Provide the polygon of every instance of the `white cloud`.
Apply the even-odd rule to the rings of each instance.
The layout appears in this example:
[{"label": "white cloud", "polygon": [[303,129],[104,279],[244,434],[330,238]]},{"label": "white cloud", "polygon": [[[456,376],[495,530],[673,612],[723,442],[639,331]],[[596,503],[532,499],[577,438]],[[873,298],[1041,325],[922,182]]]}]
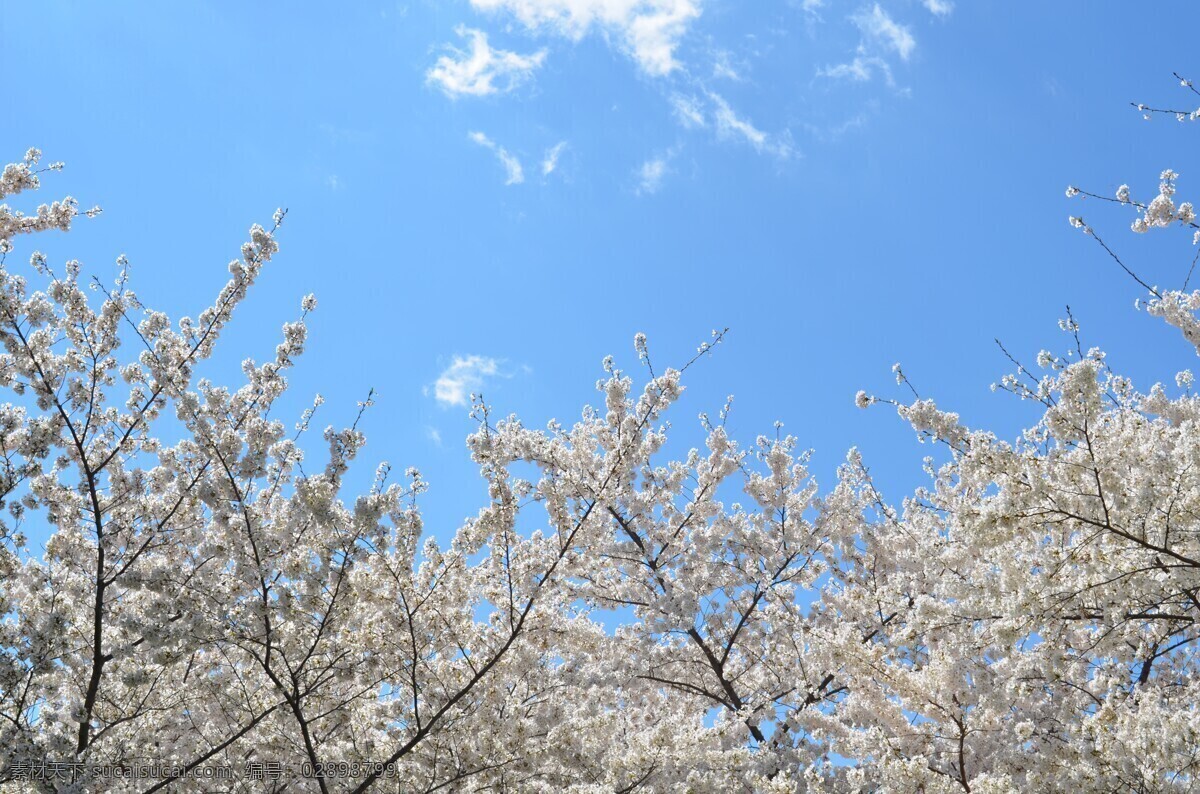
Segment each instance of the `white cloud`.
[{"label": "white cloud", "polygon": [[817,76],[839,79],[849,79],[854,81],[863,82],[870,80],[872,72],[867,58],[856,57],[852,62],[834,65],[818,69]]},{"label": "white cloud", "polygon": [[482,132],[470,132],[468,138],[477,144],[493,151],[505,169],[507,177],[505,185],[521,184],[524,180],[524,173],[522,165],[518,159],[504,148],[498,145]]},{"label": "white cloud", "polygon": [[442,447],[442,438],[440,433],[436,428],[430,427],[426,427],[426,436],[435,446]]},{"label": "white cloud", "polygon": [[524,177],[522,165],[518,159],[510,154],[501,147],[496,148],[498,158],[500,159],[506,171],[506,185],[520,184],[524,181]]},{"label": "white cloud", "polygon": [[470,0],[473,7],[485,11],[507,11],[530,30],[545,31],[577,41],[596,28],[609,35],[649,74],[659,76],[670,74],[679,65],[675,58],[675,51],[692,21],[699,16],[702,0]]},{"label": "white cloud", "polygon": [[456,30],[459,36],[470,39],[470,52],[450,47],[452,54],[442,56],[426,74],[427,83],[436,85],[451,98],[462,96],[483,96],[512,90],[527,80],[545,62],[545,49],[527,56],[489,46],[487,34],[481,31],[460,26]]},{"label": "white cloud", "polygon": [[883,74],[888,84],[893,86],[894,82],[890,66],[882,58],[859,55],[850,62],[818,69],[817,76],[835,79],[847,79],[859,82],[869,81],[877,71]]},{"label": "white cloud", "polygon": [[499,363],[496,359],[477,355],[471,355],[465,357],[455,356],[450,365],[441,374],[434,383],[434,396],[438,403],[444,406],[465,406],[469,404],[471,393],[480,393],[487,379],[499,376]]},{"label": "white cloud", "polygon": [[739,83],[743,78],[741,74],[733,64],[731,55],[727,51],[719,50],[714,54],[713,77],[718,79],[725,78]]},{"label": "white cloud", "polygon": [[646,161],[637,171],[639,181],[638,194],[652,194],[657,192],[661,187],[663,179],[668,171],[667,159],[663,157],[657,157]]},{"label": "white cloud", "polygon": [[766,142],[766,134],[757,129],[749,121],[739,118],[726,101],[720,95],[712,94],[711,97],[716,107],[715,116],[718,134],[723,137],[742,137],[748,141],[757,148],[761,148]]},{"label": "white cloud", "polygon": [[[740,140],[750,143],[757,151],[768,153],[786,159],[795,154],[790,133],[786,131],[779,135],[772,135],[757,128],[750,120],[740,117],[721,95],[708,91],[705,98],[677,93],[672,94],[669,101],[676,119],[685,129],[696,129],[707,128],[711,119],[718,138],[725,140]],[[654,192],[644,188],[642,192]]]},{"label": "white cloud", "polygon": [[923,4],[927,10],[937,16],[948,16],[952,11],[955,5],[949,0],[923,0]]},{"label": "white cloud", "polygon": [[670,100],[675,116],[685,128],[701,128],[706,126],[706,120],[701,101],[693,96],[686,96],[679,94],[673,94]]},{"label": "white cloud", "polygon": [[869,117],[867,113],[861,112],[839,123],[819,125],[808,123],[804,124],[806,131],[819,141],[826,142],[833,142],[839,140],[850,131],[862,128],[868,123]]},{"label": "white cloud", "polygon": [[562,141],[557,144],[546,151],[541,165],[543,176],[548,176],[556,170],[561,153],[566,147],[566,141]]},{"label": "white cloud", "polygon": [[709,96],[714,106],[714,116],[717,133],[719,138],[740,138],[750,143],[757,151],[770,153],[785,159],[794,153],[790,137],[786,134],[782,136],[771,136],[755,127],[749,120],[739,117],[724,98],[717,94],[711,92]]},{"label": "white cloud", "polygon": [[915,39],[908,28],[895,22],[877,2],[869,11],[865,10],[852,16],[851,19],[867,37],[880,42],[885,46],[897,52],[902,60],[907,60],[916,45]]}]

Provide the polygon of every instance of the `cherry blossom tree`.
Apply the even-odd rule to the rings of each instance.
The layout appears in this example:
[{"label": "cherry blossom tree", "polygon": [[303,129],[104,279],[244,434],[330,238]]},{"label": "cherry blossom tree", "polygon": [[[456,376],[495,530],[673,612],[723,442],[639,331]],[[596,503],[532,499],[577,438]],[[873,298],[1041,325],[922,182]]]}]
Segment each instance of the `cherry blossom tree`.
[{"label": "cherry blossom tree", "polygon": [[[1200,731],[1196,710],[1200,608],[1200,542],[1195,464],[1197,403],[1189,370],[1177,374],[1173,390],[1158,383],[1143,391],[1112,370],[1100,348],[1086,348],[1070,309],[1061,324],[1069,339],[1066,354],[1039,353],[1035,369],[1020,366],[996,386],[1038,407],[1041,419],[1012,442],[966,425],[931,400],[883,401],[861,392],[860,406],[887,401],[938,452],[927,461],[931,483],[895,509],[879,496],[861,459],[852,453],[834,493],[824,502],[824,519],[840,525],[848,543],[820,605],[848,624],[827,640],[849,685],[845,695],[811,725],[833,751],[858,763],[809,774],[815,788],[903,791],[1187,791],[1195,788]],[[1176,172],[1166,170],[1153,200],[1141,203],[1125,185],[1111,198],[1068,187],[1068,198],[1104,201],[1133,212],[1132,231],[1181,228],[1192,245],[1200,244],[1193,205],[1176,200]],[[1161,289],[1146,282],[1079,216],[1072,221],[1147,294],[1139,304],[1178,329],[1194,347],[1200,293],[1186,291],[1196,257],[1182,268],[1183,289]],[[1197,91],[1181,78],[1194,102]],[[1194,114],[1171,114],[1187,122]]]},{"label": "cherry blossom tree", "polygon": [[[269,412],[287,387],[285,374],[304,347],[309,296],[268,362],[244,362],[245,385],[229,390],[195,375],[264,266],[278,250],[275,235],[285,215],[277,211],[272,229],[255,226],[230,270],[230,279],[210,307],[173,325],[164,314],[144,309],[130,288],[127,263],[121,258],[115,285],[84,281],[78,261],[57,272],[37,251],[30,256],[31,274],[46,286],[34,292],[7,262],[21,234],[68,229],[81,212],[69,197],[28,215],[0,207],[2,384],[17,400],[3,409],[4,495],[10,516],[2,528],[3,666],[0,670],[0,745],[8,781],[46,757],[127,770],[145,764],[170,765],[178,776],[218,762],[241,767],[258,759],[288,765],[281,783],[327,791],[342,761],[373,765],[353,779],[362,790],[386,773],[440,786],[514,765],[529,753],[525,742],[507,731],[509,712],[533,709],[544,689],[559,686],[546,660],[563,604],[554,591],[557,576],[595,531],[592,506],[565,501],[553,533],[522,539],[513,531],[517,498],[486,426],[473,443],[493,501],[443,549],[422,538],[416,497],[424,487],[413,470],[404,484],[390,483],[384,466],[371,491],[346,502],[341,480],[365,440],[357,427],[324,431],[329,450],[324,466],[306,472],[301,441],[317,405],[291,430]],[[3,198],[40,187],[39,151],[3,170]],[[43,556],[28,553],[18,527],[31,514],[44,519],[52,531]],[[189,783],[165,778],[153,784],[109,783],[139,791]],[[167,427],[183,437],[172,445],[160,440]],[[34,781],[41,788],[61,788],[63,781]]]},{"label": "cherry blossom tree", "polygon": [[[242,385],[221,387],[200,374],[261,271],[277,253],[283,210],[268,228],[254,226],[210,307],[174,322],[138,301],[124,257],[108,281],[17,246],[96,214],[67,197],[28,214],[0,204],[0,386],[10,394],[0,417],[0,787],[17,791],[645,791],[847,792],[1192,791],[1200,742],[1196,642],[1200,634],[1200,407],[1190,371],[1141,391],[1114,370],[1066,312],[1066,353],[1044,352],[996,385],[1037,408],[1038,420],[1013,441],[967,425],[895,374],[912,399],[856,395],[859,407],[889,405],[934,449],[925,466],[930,483],[894,506],[876,488],[866,461],[852,449],[831,488],[820,490],[797,439],[776,430],[743,447],[727,434],[728,402],[714,421],[703,414],[704,448],[673,454],[669,416],[689,369],[724,338],[720,331],[680,368],[656,369],[644,336],[634,340],[644,376],[637,380],[606,359],[598,406],[571,423],[532,428],[477,401],[468,449],[487,486],[479,511],[442,543],[422,533],[420,473],[381,466],[366,493],[354,493],[345,476],[362,452],[369,393],[349,426],[324,430],[324,451],[311,461],[319,398],[291,424],[277,418],[317,300],[306,296],[270,357],[244,361]],[[1176,172],[1164,171],[1150,201],[1124,185],[1112,198],[1071,187],[1067,195],[1131,214],[1134,233],[1183,230],[1200,246],[1193,206],[1176,198]],[[1137,283],[1147,313],[1177,328],[1200,355],[1200,291],[1163,289],[1140,278],[1087,221],[1070,219]],[[52,170],[34,149],[0,174],[0,200],[20,203]],[[44,552],[22,534],[31,522],[45,528]],[[1144,114],[1200,115],[1138,106]]]}]

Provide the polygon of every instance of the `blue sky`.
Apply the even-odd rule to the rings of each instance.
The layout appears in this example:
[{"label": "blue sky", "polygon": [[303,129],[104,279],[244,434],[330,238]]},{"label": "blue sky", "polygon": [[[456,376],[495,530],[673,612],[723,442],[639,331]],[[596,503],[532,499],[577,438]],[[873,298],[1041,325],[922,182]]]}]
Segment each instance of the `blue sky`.
[{"label": "blue sky", "polygon": [[1138,291],[1066,218],[1082,213],[1150,282],[1177,286],[1193,254],[1182,234],[1135,239],[1126,213],[1065,200],[1068,183],[1109,195],[1121,182],[1152,196],[1161,169],[1177,169],[1181,198],[1196,196],[1195,125],[1140,118],[1127,103],[1187,103],[1171,72],[1200,69],[1166,32],[1193,27],[1200,13],[1194,4],[757,0],[430,0],[404,3],[7,3],[0,10],[0,60],[10,81],[0,142],[9,161],[34,145],[68,166],[42,193],[69,192],[106,212],[65,237],[38,241],[51,257],[77,257],[101,274],[124,251],[144,302],[175,314],[199,311],[218,290],[249,224],[289,207],[281,247],[208,372],[235,381],[241,358],[268,356],[305,293],[317,293],[309,349],[292,379],[296,415],[318,391],[328,398],[317,424],[348,422],[369,387],[380,395],[366,422],[365,480],[379,459],[422,469],[433,488],[425,500],[430,530],[443,537],[487,498],[461,442],[472,426],[458,391],[481,387],[499,414],[516,412],[532,424],[578,416],[609,352],[634,369],[633,334],[645,331],[659,365],[686,360],[713,328],[731,327],[726,344],[694,371],[674,422],[685,442],[697,440],[695,416],[734,394],[733,433],[748,442],[778,419],[816,453],[813,468],[827,485],[847,448],[857,444],[894,500],[919,481],[923,448],[888,410],[857,411],[856,390],[898,395],[889,368],[899,360],[919,389],[969,421],[1011,436],[1035,414],[988,386],[1009,370],[992,337],[1032,364],[1038,349],[1067,347],[1055,323],[1069,302],[1091,343],[1144,386],[1192,364],[1193,353],[1177,335],[1131,307]]}]

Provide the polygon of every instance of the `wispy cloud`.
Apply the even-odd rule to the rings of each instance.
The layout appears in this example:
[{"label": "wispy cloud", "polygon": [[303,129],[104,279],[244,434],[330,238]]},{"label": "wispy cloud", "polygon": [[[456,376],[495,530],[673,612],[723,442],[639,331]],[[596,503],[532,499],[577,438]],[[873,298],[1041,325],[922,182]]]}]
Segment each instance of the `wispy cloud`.
[{"label": "wispy cloud", "polygon": [[743,78],[740,69],[733,64],[732,57],[728,51],[722,50],[717,50],[714,54],[713,77],[719,79],[728,79],[739,83]]},{"label": "wispy cloud", "polygon": [[471,48],[467,51],[450,47],[451,54],[443,55],[426,74],[427,83],[438,86],[448,97],[481,96],[510,91],[529,79],[545,60],[545,49],[529,55],[493,48],[489,44],[487,34],[482,31],[459,26],[456,30],[459,36],[469,39]]},{"label": "wispy cloud", "polygon": [[652,158],[643,163],[637,171],[638,184],[637,193],[642,196],[656,193],[661,188],[663,180],[669,170],[668,161],[672,155],[670,152],[666,155]]},{"label": "wispy cloud", "polygon": [[433,427],[426,427],[426,436],[435,446],[440,447],[442,446],[442,438],[439,430]]},{"label": "wispy cloud", "polygon": [[766,134],[756,128],[749,121],[739,118],[724,98],[715,94],[710,94],[716,107],[715,116],[718,134],[724,137],[741,137],[748,141],[757,148],[761,148],[766,142]]},{"label": "wispy cloud", "polygon": [[954,3],[950,0],[923,0],[923,4],[927,10],[937,16],[946,16],[950,14],[954,7]]},{"label": "wispy cloud", "polygon": [[701,128],[706,126],[706,120],[701,100],[694,96],[688,96],[676,93],[672,95],[670,101],[675,117],[686,128]]},{"label": "wispy cloud", "polygon": [[691,24],[700,14],[701,0],[471,0],[472,6],[482,11],[508,12],[530,30],[550,33],[577,41],[594,29],[601,31],[633,58],[646,73],[657,76],[668,75],[680,66],[675,58],[675,51]]},{"label": "wispy cloud", "polygon": [[891,69],[887,62],[881,58],[870,56],[858,55],[851,62],[825,67],[817,70],[817,76],[835,79],[847,79],[859,82],[870,81],[876,72],[883,74],[888,85],[893,85],[894,81]]},{"label": "wispy cloud", "polygon": [[433,395],[437,402],[444,407],[469,405],[471,395],[481,392],[487,380],[500,375],[500,362],[496,359],[480,355],[454,356],[451,363],[434,382]]},{"label": "wispy cloud", "polygon": [[545,151],[541,166],[543,176],[548,176],[557,169],[560,156],[567,145],[567,141],[562,141]]},{"label": "wispy cloud", "polygon": [[469,132],[469,139],[475,143],[494,152],[506,171],[506,185],[521,184],[524,180],[524,171],[519,159],[510,153],[503,147],[498,145],[482,132]]},{"label": "wispy cloud", "polygon": [[816,139],[825,142],[837,141],[850,131],[864,127],[868,122],[868,113],[860,112],[835,124],[820,124],[804,123],[805,130]]},{"label": "wispy cloud", "polygon": [[898,53],[902,60],[907,60],[917,44],[908,28],[894,21],[879,4],[875,3],[869,10],[864,10],[852,16],[851,19],[867,37]]},{"label": "wispy cloud", "polygon": [[749,143],[758,151],[772,154],[785,159],[791,156],[794,152],[790,136],[785,134],[778,136],[769,135],[756,127],[750,120],[740,117],[723,97],[714,93],[708,93],[714,107],[713,113],[718,137],[729,139],[740,139]]},{"label": "wispy cloud", "polygon": [[771,134],[759,129],[749,119],[739,116],[724,97],[712,91],[705,91],[702,96],[679,93],[672,94],[669,100],[675,119],[686,129],[705,129],[712,125],[719,139],[747,142],[757,151],[786,159],[795,154],[790,133],[786,130],[780,134]]}]

